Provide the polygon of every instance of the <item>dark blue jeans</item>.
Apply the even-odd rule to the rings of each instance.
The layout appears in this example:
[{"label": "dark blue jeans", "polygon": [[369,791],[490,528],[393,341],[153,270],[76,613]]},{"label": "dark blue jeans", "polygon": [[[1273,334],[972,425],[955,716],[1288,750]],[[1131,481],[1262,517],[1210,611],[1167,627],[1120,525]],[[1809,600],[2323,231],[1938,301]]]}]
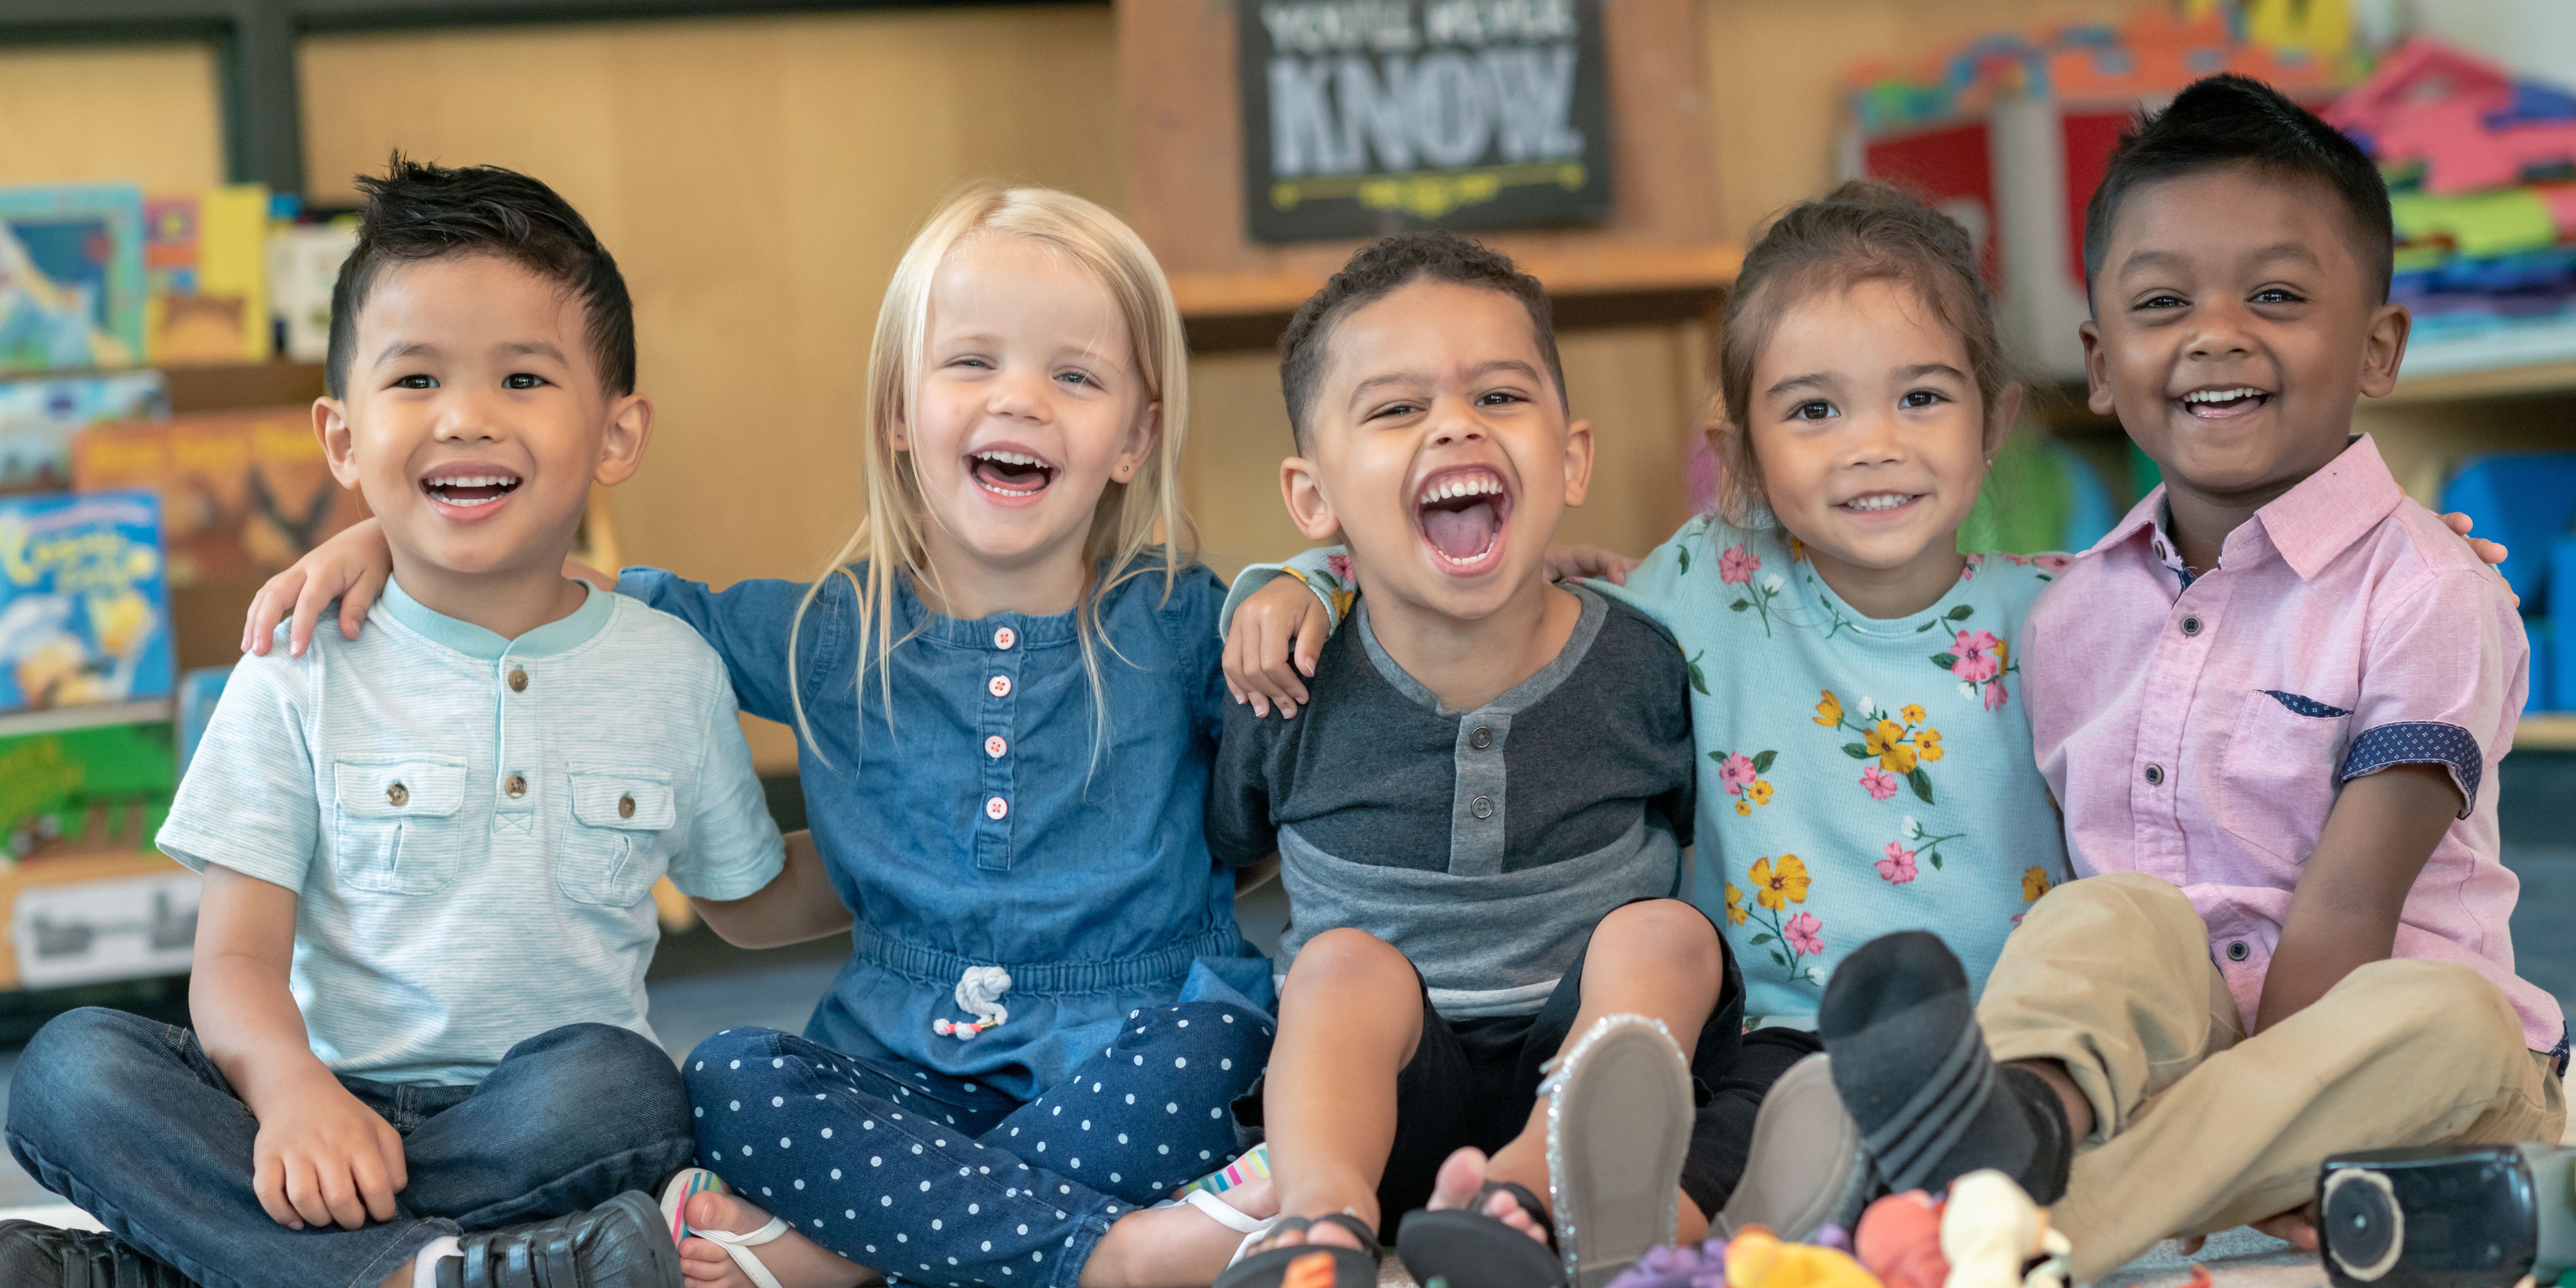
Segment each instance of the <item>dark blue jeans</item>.
[{"label": "dark blue jeans", "polygon": [[101,1008],[84,1008],[53,1019],[28,1045],[14,1074],[5,1136],[13,1156],[38,1182],[93,1214],[120,1238],[209,1288],[287,1285],[370,1288],[435,1236],[513,1226],[585,1209],[628,1189],[650,1190],[688,1161],[694,1149],[687,1095],[668,1054],[641,1035],[599,1023],[564,1026],[520,1042],[478,1086],[395,1085],[342,1076],[342,1085],[402,1133],[409,1179],[392,1220],[349,1231],[333,1226],[294,1231],[267,1216],[252,1189],[253,1147],[259,1124],[188,1030]]},{"label": "dark blue jeans", "polygon": [[823,1247],[902,1283],[1073,1288],[1096,1243],[1116,1219],[1227,1163],[1240,1152],[1232,1107],[1265,1066],[1273,1033],[1269,1017],[1239,1005],[1204,1000],[1134,1012],[1112,1045],[1028,1103],[985,1085],[897,1063],[858,1060],[803,1038],[766,1029],[727,1030],[701,1044],[685,1062],[704,1166]]}]

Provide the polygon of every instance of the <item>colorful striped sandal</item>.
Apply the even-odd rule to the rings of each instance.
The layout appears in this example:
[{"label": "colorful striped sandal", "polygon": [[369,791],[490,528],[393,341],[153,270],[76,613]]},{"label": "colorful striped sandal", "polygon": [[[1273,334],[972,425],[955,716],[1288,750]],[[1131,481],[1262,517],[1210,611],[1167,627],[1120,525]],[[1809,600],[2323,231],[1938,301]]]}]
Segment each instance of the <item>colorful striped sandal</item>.
[{"label": "colorful striped sandal", "polygon": [[749,1234],[739,1234],[690,1226],[685,1218],[687,1200],[700,1193],[730,1193],[730,1187],[711,1171],[692,1167],[681,1170],[665,1185],[659,1206],[675,1246],[688,1237],[702,1238],[722,1249],[758,1288],[783,1288],[779,1281],[750,1249],[776,1240],[789,1230],[786,1220],[773,1215],[767,1224]]}]

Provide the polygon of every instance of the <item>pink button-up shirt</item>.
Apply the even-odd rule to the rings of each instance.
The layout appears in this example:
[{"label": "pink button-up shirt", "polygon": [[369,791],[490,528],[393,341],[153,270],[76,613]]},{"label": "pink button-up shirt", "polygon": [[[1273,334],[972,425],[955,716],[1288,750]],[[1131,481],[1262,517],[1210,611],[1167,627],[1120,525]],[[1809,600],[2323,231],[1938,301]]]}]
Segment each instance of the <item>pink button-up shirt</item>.
[{"label": "pink button-up shirt", "polygon": [[2250,1026],[2293,888],[2345,780],[2399,763],[2442,764],[2465,802],[2409,894],[2394,941],[2395,956],[2453,961],[2483,973],[2511,999],[2533,1050],[2559,1048],[2567,1027],[2554,997],[2515,975],[2508,923],[2519,882],[2501,863],[2492,767],[2507,750],[2526,694],[2528,650],[2521,622],[2500,580],[2430,512],[2403,495],[2370,439],[2362,437],[2328,465],[2260,510],[2224,540],[2219,566],[2193,579],[2161,526],[2166,494],[2159,487],[2059,576],[2028,616],[2021,662],[2039,766],[2062,806],[2076,875],[2135,870],[2170,881],[2187,894],[2208,926],[2213,956]]}]

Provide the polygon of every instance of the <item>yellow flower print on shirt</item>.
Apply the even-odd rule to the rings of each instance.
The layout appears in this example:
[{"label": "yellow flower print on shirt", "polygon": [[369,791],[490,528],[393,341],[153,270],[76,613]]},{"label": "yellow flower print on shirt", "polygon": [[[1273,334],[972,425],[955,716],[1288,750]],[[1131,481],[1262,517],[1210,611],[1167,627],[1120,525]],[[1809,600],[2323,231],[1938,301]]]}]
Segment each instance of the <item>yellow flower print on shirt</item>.
[{"label": "yellow flower print on shirt", "polygon": [[1914,704],[1909,704],[1901,709],[1900,714],[1905,723],[1912,725],[1922,725],[1928,718],[1928,714],[1921,706]]},{"label": "yellow flower print on shirt", "polygon": [[1881,768],[1891,773],[1902,775],[1912,772],[1917,764],[1917,752],[1905,729],[1894,721],[1882,719],[1864,734],[1864,744],[1869,755],[1877,756]]},{"label": "yellow flower print on shirt", "polygon": [[1774,793],[1773,785],[1768,780],[1757,780],[1746,790],[1753,804],[1768,805]]},{"label": "yellow flower print on shirt", "polygon": [[1816,715],[1813,722],[1829,729],[1839,727],[1843,721],[1843,709],[1837,696],[1831,690],[1823,690],[1822,699],[1815,707]]},{"label": "yellow flower print on shirt", "polygon": [[1761,906],[1774,911],[1782,910],[1787,902],[1804,903],[1812,881],[1802,860],[1794,854],[1784,854],[1775,861],[1769,858],[1757,859],[1748,875],[1757,888],[1756,899]]},{"label": "yellow flower print on shirt", "polygon": [[1725,912],[1731,924],[1740,926],[1746,924],[1750,913],[1743,907],[1743,895],[1741,889],[1731,882],[1725,884]]},{"label": "yellow flower print on shirt", "polygon": [[2022,891],[2026,903],[2035,902],[2051,890],[2052,884],[2044,868],[2034,866],[2026,869],[2022,879]]},{"label": "yellow flower print on shirt", "polygon": [[1937,729],[1926,727],[1914,731],[1912,737],[1917,758],[1924,763],[1936,762],[1942,759],[1945,753],[1941,743],[1941,735]]}]

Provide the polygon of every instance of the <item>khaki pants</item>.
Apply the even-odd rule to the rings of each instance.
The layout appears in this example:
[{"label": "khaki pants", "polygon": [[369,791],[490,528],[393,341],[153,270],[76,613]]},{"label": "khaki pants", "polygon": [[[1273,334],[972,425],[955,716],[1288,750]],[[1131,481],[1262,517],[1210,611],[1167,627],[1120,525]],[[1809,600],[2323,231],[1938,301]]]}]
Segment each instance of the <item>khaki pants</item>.
[{"label": "khaki pants", "polygon": [[2342,1151],[2448,1142],[2559,1141],[2565,1121],[2564,1087],[2545,1057],[2528,1051],[2518,1017],[2500,991],[2467,967],[2423,960],[2384,960],[2359,967],[2310,1007],[2251,1038],[2210,954],[2207,929],[2186,898],[2169,883],[2131,873],[2072,880],[2041,899],[2006,943],[1978,1010],[1994,1059],[2061,1061],[2093,1106],[2097,1126],[2073,1162],[2070,1185],[2051,1218],[2073,1243],[2073,1278],[2089,1282],[2123,1265],[2168,1236],[2208,1233],[2273,1216],[2311,1202],[2321,1161]]}]

